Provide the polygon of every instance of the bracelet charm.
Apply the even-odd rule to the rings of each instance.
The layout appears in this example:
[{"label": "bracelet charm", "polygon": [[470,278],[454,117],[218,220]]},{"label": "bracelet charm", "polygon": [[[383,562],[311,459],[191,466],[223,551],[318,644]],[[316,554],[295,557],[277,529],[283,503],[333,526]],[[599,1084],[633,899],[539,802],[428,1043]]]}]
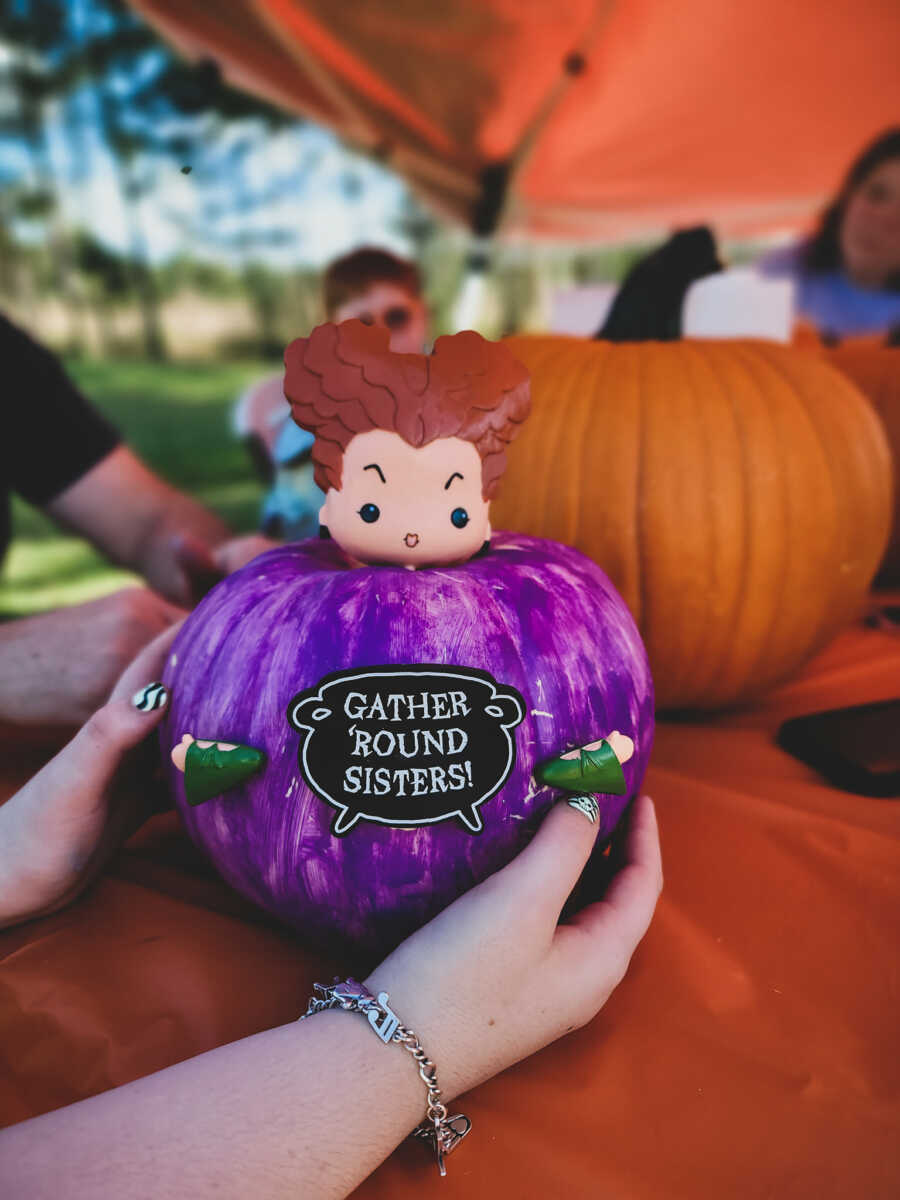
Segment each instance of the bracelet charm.
[{"label": "bracelet charm", "polygon": [[303,1020],[319,1012],[336,1008],[364,1014],[375,1033],[384,1044],[398,1043],[414,1057],[428,1093],[425,1119],[409,1135],[431,1146],[441,1177],[446,1175],[445,1156],[453,1150],[471,1129],[471,1120],[462,1113],[451,1115],[441,1100],[434,1063],[427,1057],[415,1033],[403,1026],[388,1004],[388,992],[379,992],[377,998],[369,993],[365,987],[352,978],[342,981],[336,978],[332,985],[314,984],[314,995],[309,1000],[307,1010],[298,1020]]}]

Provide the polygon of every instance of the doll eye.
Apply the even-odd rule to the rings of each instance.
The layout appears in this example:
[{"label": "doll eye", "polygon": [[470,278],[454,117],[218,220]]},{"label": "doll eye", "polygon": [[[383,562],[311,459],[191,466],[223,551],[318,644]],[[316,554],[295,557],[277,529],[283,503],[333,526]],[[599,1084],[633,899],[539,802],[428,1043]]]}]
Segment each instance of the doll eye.
[{"label": "doll eye", "polygon": [[380,516],[380,510],[377,505],[370,503],[365,503],[359,511],[359,514],[364,522],[371,524],[377,521]]},{"label": "doll eye", "polygon": [[453,525],[458,529],[463,529],[468,523],[470,519],[466,509],[458,506],[451,514],[450,518]]}]

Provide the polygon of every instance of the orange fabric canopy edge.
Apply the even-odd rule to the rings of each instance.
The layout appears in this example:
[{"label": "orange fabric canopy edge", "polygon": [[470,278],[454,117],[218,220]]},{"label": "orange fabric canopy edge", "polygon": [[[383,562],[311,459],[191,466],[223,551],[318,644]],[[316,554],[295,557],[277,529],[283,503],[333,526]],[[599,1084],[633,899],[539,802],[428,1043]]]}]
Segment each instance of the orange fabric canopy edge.
[{"label": "orange fabric canopy edge", "polygon": [[550,236],[575,240],[612,240],[704,220],[731,234],[804,224],[838,184],[848,163],[868,140],[900,117],[900,7],[895,0],[756,0],[752,5],[708,0],[531,0],[447,0],[439,5],[360,0],[351,5],[318,0],[133,0],[134,6],[186,55],[216,59],[229,82],[333,129],[351,144],[383,156],[434,208],[480,232]]}]

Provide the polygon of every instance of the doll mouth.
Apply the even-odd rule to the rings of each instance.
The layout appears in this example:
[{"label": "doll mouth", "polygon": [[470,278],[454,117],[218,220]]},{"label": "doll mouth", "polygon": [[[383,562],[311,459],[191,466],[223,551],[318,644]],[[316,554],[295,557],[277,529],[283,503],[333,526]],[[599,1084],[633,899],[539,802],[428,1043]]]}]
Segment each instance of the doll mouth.
[{"label": "doll mouth", "polygon": [[409,548],[415,548],[419,542],[419,535],[415,533],[407,533],[403,539],[405,544]]}]

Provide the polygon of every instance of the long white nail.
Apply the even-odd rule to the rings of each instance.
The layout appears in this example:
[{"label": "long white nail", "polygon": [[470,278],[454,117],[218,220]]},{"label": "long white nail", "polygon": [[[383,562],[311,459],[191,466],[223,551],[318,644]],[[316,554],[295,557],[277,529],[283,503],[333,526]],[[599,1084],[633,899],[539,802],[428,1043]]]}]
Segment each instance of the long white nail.
[{"label": "long white nail", "polygon": [[580,812],[589,820],[591,824],[596,824],[599,817],[599,807],[595,798],[590,795],[578,795],[567,800],[566,803],[575,810]]},{"label": "long white nail", "polygon": [[160,709],[168,702],[168,690],[161,682],[153,682],[138,691],[132,698],[132,703],[139,711],[147,713]]}]

